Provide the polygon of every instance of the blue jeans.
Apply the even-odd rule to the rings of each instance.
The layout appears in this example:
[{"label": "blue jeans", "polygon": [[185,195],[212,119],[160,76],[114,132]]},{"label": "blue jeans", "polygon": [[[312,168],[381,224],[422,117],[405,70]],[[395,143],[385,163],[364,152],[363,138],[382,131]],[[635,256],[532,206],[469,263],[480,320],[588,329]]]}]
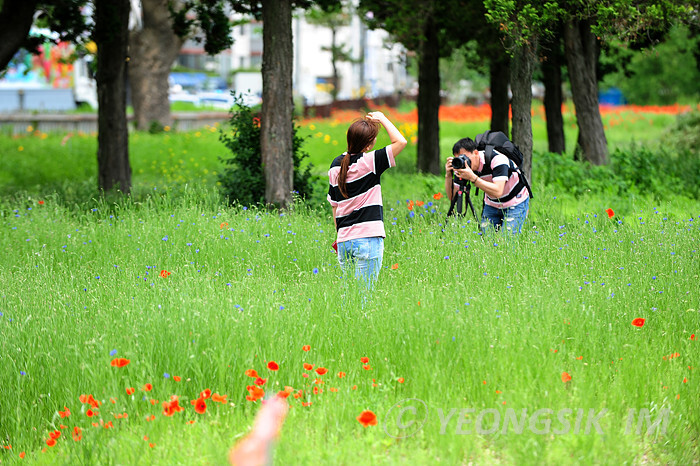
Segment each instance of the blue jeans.
[{"label": "blue jeans", "polygon": [[368,290],[372,288],[378,277],[381,268],[383,256],[384,246],[382,237],[370,237],[368,238],[360,238],[338,243],[338,259],[345,276],[352,272],[352,268],[354,268],[354,275],[359,280],[363,280],[365,285]]},{"label": "blue jeans", "polygon": [[514,234],[521,233],[523,225],[527,217],[529,209],[529,197],[521,203],[517,205],[503,209],[496,208],[485,204],[483,209],[481,226],[482,232],[490,227],[499,230],[505,222],[506,230]]}]

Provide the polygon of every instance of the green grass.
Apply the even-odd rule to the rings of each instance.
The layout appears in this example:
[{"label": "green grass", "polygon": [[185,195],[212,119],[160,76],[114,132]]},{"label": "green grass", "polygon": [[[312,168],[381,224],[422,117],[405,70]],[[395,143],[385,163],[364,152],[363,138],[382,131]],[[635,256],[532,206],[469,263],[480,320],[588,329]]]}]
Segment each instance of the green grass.
[{"label": "green grass", "polygon": [[[353,293],[344,293],[336,258],[329,246],[333,239],[332,222],[324,213],[300,208],[286,214],[221,207],[212,193],[192,192],[176,199],[166,194],[138,204],[100,205],[89,212],[46,203],[2,204],[0,278],[3,288],[0,300],[0,438],[14,449],[0,457],[12,461],[21,450],[38,464],[223,464],[227,448],[250,427],[257,406],[245,400],[248,368],[256,369],[267,382],[264,388],[272,394],[288,385],[306,391],[304,399],[295,400],[275,454],[277,463],[425,463],[436,457],[445,462],[559,463],[688,462],[698,459],[698,396],[697,347],[690,334],[700,334],[698,275],[698,219],[641,206],[634,215],[610,219],[602,212],[581,212],[576,216],[561,215],[556,200],[541,200],[529,229],[519,238],[477,235],[473,222],[444,225],[445,199],[424,205],[412,219],[402,199],[387,198],[387,237],[383,268],[374,297],[363,311]],[[457,435],[457,415],[441,435],[440,413],[454,408],[493,409],[553,409],[609,410],[599,422],[604,434],[537,435],[527,428],[522,434]],[[429,406],[428,421],[419,433],[401,441],[385,435],[383,426],[396,435],[389,409],[405,398],[418,398]],[[671,409],[667,434],[648,437],[624,434],[628,409]],[[188,402],[206,388],[228,396],[229,404],[210,403],[206,414],[197,416]],[[113,429],[92,426],[78,397],[90,393],[102,402],[99,419],[113,422]],[[75,443],[65,429],[56,447],[41,453],[45,438],[62,424],[84,428],[83,439]],[[313,395],[302,362],[328,368],[321,394]],[[166,400],[178,394],[185,411],[169,418],[147,400]],[[365,429],[355,419],[365,408],[375,412],[381,424]],[[113,356],[131,359],[124,369],[109,366]],[[630,324],[637,316],[648,319],[641,329]],[[266,370],[269,359],[280,363],[277,373]],[[57,413],[66,406],[73,414],[62,420]],[[360,357],[369,357],[371,370],[363,370]],[[561,382],[562,371],[572,375],[570,383]],[[137,388],[134,397],[126,396],[126,387]],[[152,382],[152,393],[139,389]],[[112,415],[127,412],[127,420]]]},{"label": "green grass", "polygon": [[[345,287],[330,244],[335,236],[328,208],[299,205],[284,214],[222,205],[214,187],[222,148],[215,128],[195,132],[129,136],[135,195],[111,202],[94,196],[95,138],[89,135],[36,135],[0,137],[0,422],[0,461],[13,465],[22,451],[36,464],[226,464],[226,449],[249,430],[260,404],[246,401],[247,369],[255,369],[267,381],[263,388],[271,395],[289,385],[306,393],[294,400],[275,452],[275,464],[388,464],[463,463],[548,464],[691,463],[700,459],[700,427],[697,338],[700,334],[698,202],[676,199],[652,203],[645,197],[609,198],[594,192],[577,198],[537,185],[526,231],[518,238],[479,235],[473,220],[445,223],[448,201],[431,197],[443,189],[441,177],[411,174],[412,146],[398,157],[398,167],[383,176],[386,229],[384,262],[375,293],[364,309],[354,291]],[[570,408],[572,430],[579,410],[607,411],[598,422],[603,433],[585,432],[586,416],[579,433],[538,435],[542,420],[520,432],[502,427],[508,409],[551,410],[552,430],[562,427],[555,414]],[[345,126],[331,121],[313,121],[303,127],[311,136],[306,147],[319,175],[341,150]],[[658,139],[665,116],[628,117],[628,128],[615,125],[608,135],[611,145]],[[644,435],[626,432],[628,409],[650,409],[652,422],[664,408],[670,410],[667,431]],[[428,408],[426,424],[414,435],[398,440],[396,412],[411,405],[409,398],[421,400]],[[440,145],[447,153],[457,136],[477,134],[481,125],[443,124]],[[475,434],[474,425],[483,409],[497,410],[502,418],[497,434]],[[209,402],[205,415],[197,415],[190,404],[206,388],[228,397],[227,404]],[[167,418],[151,400],[165,401],[177,394],[184,411]],[[319,385],[302,376],[304,362],[329,369]],[[87,418],[81,395],[90,393],[101,402],[98,418]],[[355,418],[366,408],[377,414],[379,425],[363,428]],[[459,435],[460,409],[474,409],[462,429],[473,433]],[[54,448],[44,443],[54,429],[63,432]],[[131,360],[123,369],[109,365],[116,356]],[[84,429],[79,443],[69,435],[75,425]],[[409,212],[406,199],[426,203]],[[281,365],[276,373],[265,368],[270,359]],[[638,317],[647,319],[642,329],[630,325]],[[365,370],[359,358],[368,357],[371,370]],[[611,220],[605,213],[606,207],[617,211]],[[444,427],[442,417],[457,409]],[[416,420],[406,411],[401,422]],[[483,423],[491,427],[494,410]],[[73,414],[61,418],[65,406]],[[563,371],[573,378],[562,383]]]}]

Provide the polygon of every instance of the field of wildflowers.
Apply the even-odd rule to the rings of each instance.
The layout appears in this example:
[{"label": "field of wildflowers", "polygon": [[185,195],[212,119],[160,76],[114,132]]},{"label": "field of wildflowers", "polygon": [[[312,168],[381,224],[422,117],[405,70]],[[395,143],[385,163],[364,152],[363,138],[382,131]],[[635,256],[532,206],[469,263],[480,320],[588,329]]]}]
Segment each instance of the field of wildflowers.
[{"label": "field of wildflowers", "polygon": [[[225,464],[227,448],[248,431],[264,397],[284,396],[292,407],[274,452],[276,464],[516,463],[690,463],[700,458],[700,388],[698,383],[700,318],[699,205],[666,201],[653,206],[640,198],[621,213],[615,204],[592,199],[575,213],[570,202],[543,188],[534,202],[531,223],[519,238],[479,234],[472,220],[446,221],[447,201],[432,178],[398,173],[388,178],[385,199],[386,240],[384,262],[374,297],[363,307],[353,290],[344,284],[332,248],[333,224],[327,210],[299,204],[285,213],[222,205],[213,189],[199,186],[216,170],[212,129],[199,134],[133,135],[134,179],[151,193],[115,204],[100,200],[74,205],[41,189],[0,199],[0,462],[48,464]],[[92,157],[90,135],[74,135],[61,147],[61,135],[32,135],[6,141],[48,162],[72,142],[71,157]],[[305,122],[315,144],[330,145],[345,128],[334,121]],[[183,176],[191,185],[173,189],[161,169]],[[184,162],[173,170],[170,151]],[[87,182],[78,171],[70,183]]]}]

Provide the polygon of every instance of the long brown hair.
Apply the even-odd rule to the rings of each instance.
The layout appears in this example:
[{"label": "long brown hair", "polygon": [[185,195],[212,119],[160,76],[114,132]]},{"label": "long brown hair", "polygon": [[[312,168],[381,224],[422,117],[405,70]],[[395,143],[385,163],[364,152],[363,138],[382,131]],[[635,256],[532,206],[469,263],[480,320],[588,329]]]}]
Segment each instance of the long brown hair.
[{"label": "long brown hair", "polygon": [[368,146],[373,143],[378,134],[380,127],[379,122],[363,117],[355,120],[350,126],[347,132],[347,151],[341,162],[341,167],[338,179],[338,185],[341,193],[345,198],[349,197],[347,191],[346,181],[351,155],[359,154]]}]

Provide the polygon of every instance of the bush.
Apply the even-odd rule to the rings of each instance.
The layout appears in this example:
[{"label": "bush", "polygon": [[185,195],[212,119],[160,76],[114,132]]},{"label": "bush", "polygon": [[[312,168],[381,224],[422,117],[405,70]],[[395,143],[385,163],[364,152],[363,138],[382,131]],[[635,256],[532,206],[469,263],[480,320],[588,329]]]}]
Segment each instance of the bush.
[{"label": "bush", "polygon": [[[243,102],[242,96],[234,94],[234,105],[229,123],[231,130],[230,134],[222,130],[219,138],[231,152],[231,157],[219,159],[224,163],[225,167],[219,177],[222,195],[231,202],[235,201],[245,205],[265,204],[265,178],[261,152],[260,141],[261,134],[259,117],[253,114],[252,109]],[[307,153],[302,150],[302,145],[305,139],[297,134],[297,125],[291,120],[293,139],[293,188],[296,194],[302,198],[309,198],[313,196],[313,182],[314,178],[311,174],[311,164],[301,167],[302,161],[308,157]]]}]

